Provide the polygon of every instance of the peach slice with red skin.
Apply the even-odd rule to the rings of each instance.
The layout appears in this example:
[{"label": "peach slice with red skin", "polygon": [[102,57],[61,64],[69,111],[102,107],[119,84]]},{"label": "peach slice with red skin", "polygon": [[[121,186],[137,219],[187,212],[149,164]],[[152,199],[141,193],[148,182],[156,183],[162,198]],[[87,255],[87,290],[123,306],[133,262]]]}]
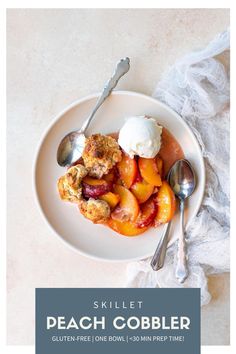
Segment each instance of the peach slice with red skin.
[{"label": "peach slice with red skin", "polygon": [[138,202],[135,196],[126,188],[120,185],[114,185],[114,193],[119,195],[120,199],[120,201],[118,205],[111,215],[112,218],[117,220],[124,221],[135,221],[138,215],[140,210]]},{"label": "peach slice with red skin", "polygon": [[99,179],[87,176],[84,177],[82,182],[88,184],[92,186],[99,186],[104,184],[108,184],[108,182],[103,179]]},{"label": "peach slice with red skin", "polygon": [[123,152],[121,161],[117,163],[117,167],[119,174],[120,178],[122,181],[124,186],[129,189],[134,182],[136,178],[138,170],[137,164],[135,159],[131,159],[128,155]]},{"label": "peach slice with red skin", "polygon": [[112,192],[107,192],[109,193],[104,194],[99,197],[99,199],[103,200],[107,202],[111,208],[112,209],[114,209],[116,207],[120,200],[120,196],[119,195]]},{"label": "peach slice with red skin", "polygon": [[138,164],[141,175],[146,182],[154,186],[158,186],[157,187],[161,186],[162,183],[160,174],[159,174],[157,166],[156,159],[154,158],[149,159],[140,157],[138,160]]},{"label": "peach slice with red skin", "polygon": [[152,194],[154,189],[154,186],[148,183],[144,180],[136,182],[131,186],[131,190],[132,192],[135,196],[140,204],[146,202]]},{"label": "peach slice with red skin", "polygon": [[135,223],[134,223],[127,221],[126,222],[122,221],[115,220],[111,218],[110,218],[107,223],[108,226],[116,232],[122,235],[132,237],[132,236],[136,236],[145,232],[148,228],[149,227],[138,228]]},{"label": "peach slice with red skin", "polygon": [[147,227],[149,225],[154,221],[157,211],[157,206],[156,202],[154,198],[150,198],[150,199],[143,204],[142,204],[141,208],[140,213],[136,221],[136,226],[139,228]]},{"label": "peach slice with red skin", "polygon": [[106,181],[102,179],[97,179],[90,177],[86,176],[83,180],[82,183],[83,189],[83,193],[86,198],[93,197],[91,198],[96,198],[107,193],[111,190],[112,185]]},{"label": "peach slice with red skin", "polygon": [[167,182],[168,181],[163,181],[162,185],[158,191],[156,198],[156,200],[158,208],[157,213],[155,219],[155,226],[169,222],[173,217],[175,212],[176,206],[176,201],[174,193],[171,188]]}]

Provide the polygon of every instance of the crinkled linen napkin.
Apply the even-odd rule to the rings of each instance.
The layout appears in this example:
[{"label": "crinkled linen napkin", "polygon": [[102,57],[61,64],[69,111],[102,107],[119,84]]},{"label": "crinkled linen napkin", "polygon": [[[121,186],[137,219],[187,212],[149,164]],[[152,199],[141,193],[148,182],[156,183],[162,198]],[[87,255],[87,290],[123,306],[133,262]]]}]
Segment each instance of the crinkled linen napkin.
[{"label": "crinkled linen napkin", "polygon": [[128,264],[126,287],[196,287],[201,288],[201,305],[209,303],[211,296],[208,290],[207,275],[228,272],[230,267],[229,254],[229,209],[230,205],[229,194],[229,102],[230,98],[229,89],[229,64],[230,34],[228,29],[216,37],[205,49],[191,53],[180,60],[166,73],[158,84],[153,96],[168,105],[182,117],[192,129],[201,147],[206,169],[206,184],[204,197],[201,208],[187,231],[187,237],[190,275],[183,285],[179,284],[175,277],[177,241],[168,248],[164,268],[157,272],[153,271],[150,266],[150,258]]}]

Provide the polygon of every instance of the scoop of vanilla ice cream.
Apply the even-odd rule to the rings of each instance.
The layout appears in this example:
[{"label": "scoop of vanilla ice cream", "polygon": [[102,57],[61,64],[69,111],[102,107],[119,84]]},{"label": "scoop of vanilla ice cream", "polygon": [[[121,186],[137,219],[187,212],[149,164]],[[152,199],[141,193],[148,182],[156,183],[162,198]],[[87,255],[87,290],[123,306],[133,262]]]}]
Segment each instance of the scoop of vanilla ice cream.
[{"label": "scoop of vanilla ice cream", "polygon": [[118,143],[125,152],[132,158],[136,155],[147,158],[152,158],[156,156],[160,149],[161,145],[161,141],[162,127],[158,124],[154,118],[150,118],[143,116],[135,116],[127,119],[127,120],[121,129],[119,133]]}]

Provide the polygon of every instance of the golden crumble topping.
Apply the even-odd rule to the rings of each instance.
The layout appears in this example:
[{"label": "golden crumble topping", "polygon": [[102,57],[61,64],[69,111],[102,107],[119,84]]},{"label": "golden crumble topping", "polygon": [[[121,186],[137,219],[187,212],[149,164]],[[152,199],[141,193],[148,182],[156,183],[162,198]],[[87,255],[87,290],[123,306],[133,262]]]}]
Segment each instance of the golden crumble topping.
[{"label": "golden crumble topping", "polygon": [[85,167],[89,170],[89,175],[97,178],[101,178],[105,174],[107,174],[110,169],[118,162],[122,159],[122,154],[118,144],[115,139],[109,136],[98,134],[94,134],[86,139],[84,151],[82,157],[83,158]]},{"label": "golden crumble topping", "polygon": [[61,199],[67,201],[75,203],[79,203],[81,201],[82,195],[82,187],[80,187],[76,190],[72,188],[71,187],[68,183],[66,176],[65,175],[61,177],[60,177],[57,183],[59,194]]},{"label": "golden crumble topping", "polygon": [[77,203],[81,202],[82,198],[82,188],[81,183],[83,178],[87,175],[88,171],[87,170],[83,165],[79,164],[77,165],[72,167],[68,169],[67,173],[63,176],[59,178],[57,185],[58,185],[58,189],[61,199],[64,200],[71,202]]},{"label": "golden crumble topping", "polygon": [[80,211],[85,217],[89,219],[94,223],[104,223],[110,216],[110,208],[107,202],[98,199],[96,200],[92,198],[91,197],[88,201],[84,201],[79,205]]},{"label": "golden crumble topping", "polygon": [[88,174],[88,170],[81,164],[79,164],[69,168],[67,171],[66,176],[68,183],[72,188],[77,189],[78,189],[81,183],[83,178]]}]

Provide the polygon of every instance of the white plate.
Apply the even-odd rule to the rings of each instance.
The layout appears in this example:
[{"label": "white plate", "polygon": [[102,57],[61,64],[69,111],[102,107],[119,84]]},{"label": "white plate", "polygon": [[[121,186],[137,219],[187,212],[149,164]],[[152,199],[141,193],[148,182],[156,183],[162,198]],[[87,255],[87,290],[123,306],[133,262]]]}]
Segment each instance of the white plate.
[{"label": "white plate", "polygon": [[[80,127],[94,106],[98,95],[96,94],[82,99],[75,102],[58,115],[43,136],[38,149],[34,169],[34,187],[39,205],[47,222],[59,237],[74,249],[84,255],[103,260],[116,261],[138,260],[152,255],[155,249],[162,232],[163,227],[151,228],[143,234],[135,237],[126,237],[118,234],[103,225],[94,225],[80,214],[76,205],[61,201],[57,191],[57,179],[65,173],[65,169],[58,166],[56,160],[57,147],[65,134]],[[180,144],[187,159],[192,163],[197,175],[197,188],[189,201],[186,213],[187,224],[189,224],[199,209],[203,197],[205,182],[205,173],[204,164],[200,148],[194,134],[180,116],[163,104],[152,98],[139,93],[124,91],[114,91],[98,111],[87,133],[89,135],[96,132],[104,134],[117,131],[121,128],[126,117],[133,115],[142,115],[146,114],[155,117],[159,123],[165,127],[173,134]],[[170,231],[170,244],[178,237],[179,226],[178,221],[179,216],[177,212]]]}]

